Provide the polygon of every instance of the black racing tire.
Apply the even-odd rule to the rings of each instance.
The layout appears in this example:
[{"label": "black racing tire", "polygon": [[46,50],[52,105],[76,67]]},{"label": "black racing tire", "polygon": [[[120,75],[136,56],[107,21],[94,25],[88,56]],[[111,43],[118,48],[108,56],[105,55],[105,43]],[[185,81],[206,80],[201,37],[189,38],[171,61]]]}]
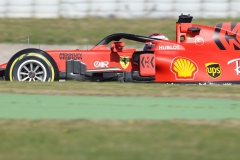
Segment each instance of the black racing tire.
[{"label": "black racing tire", "polygon": [[59,73],[58,68],[55,61],[54,61],[52,57],[45,52],[41,50],[37,49],[26,49],[21,51],[20,51],[13,56],[9,61],[6,68],[5,75],[5,79],[11,81],[38,81],[47,82],[45,81],[51,82],[59,80]]}]

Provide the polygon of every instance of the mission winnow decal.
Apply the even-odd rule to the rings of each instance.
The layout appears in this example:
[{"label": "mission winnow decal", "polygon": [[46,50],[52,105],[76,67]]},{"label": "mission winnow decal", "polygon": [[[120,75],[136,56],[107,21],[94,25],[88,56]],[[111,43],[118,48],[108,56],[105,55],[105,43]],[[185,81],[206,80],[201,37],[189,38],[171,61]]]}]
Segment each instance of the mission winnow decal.
[{"label": "mission winnow decal", "polygon": [[239,38],[238,33],[240,29],[240,23],[232,23],[228,22],[230,23],[218,23],[215,28],[213,37],[214,41],[220,50],[225,50],[229,48],[234,48],[236,50],[240,50],[240,36]]}]

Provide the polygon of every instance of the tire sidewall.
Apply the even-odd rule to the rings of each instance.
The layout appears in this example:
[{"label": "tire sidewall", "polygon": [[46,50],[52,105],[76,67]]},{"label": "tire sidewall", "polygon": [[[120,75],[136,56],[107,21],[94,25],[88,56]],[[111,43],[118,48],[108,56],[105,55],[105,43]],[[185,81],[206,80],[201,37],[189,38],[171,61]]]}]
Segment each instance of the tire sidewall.
[{"label": "tire sidewall", "polygon": [[51,70],[51,66],[48,65],[43,59],[33,56],[26,56],[28,55],[25,56],[21,59],[18,60],[13,67],[12,72],[12,80],[17,81],[21,80],[19,79],[18,78],[18,72],[19,68],[21,65],[22,64],[27,61],[30,60],[34,60],[41,63],[45,69],[46,71],[46,79],[43,81],[52,81],[52,78],[55,78],[51,76],[53,76],[53,74]]},{"label": "tire sidewall", "polygon": [[[5,80],[7,80],[11,81],[16,80],[17,75],[15,75],[16,65],[18,65],[18,67],[23,63],[27,60],[28,57],[30,57],[44,64],[45,68],[50,68],[51,73],[51,77],[50,81],[57,81],[59,78],[58,68],[56,63],[52,57],[50,55],[43,51],[39,49],[31,48],[27,48],[29,49],[25,49],[18,52],[14,55],[12,56],[7,65],[5,73]],[[45,65],[46,63],[46,67]],[[14,75],[13,73],[14,71]],[[20,63],[21,61],[21,64]]]}]

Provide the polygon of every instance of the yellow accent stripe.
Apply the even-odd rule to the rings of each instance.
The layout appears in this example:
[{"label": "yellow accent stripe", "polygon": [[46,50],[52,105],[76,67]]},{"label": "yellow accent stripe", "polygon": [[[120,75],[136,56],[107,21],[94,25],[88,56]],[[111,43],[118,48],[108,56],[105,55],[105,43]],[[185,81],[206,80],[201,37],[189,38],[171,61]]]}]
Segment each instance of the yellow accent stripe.
[{"label": "yellow accent stripe", "polygon": [[48,64],[51,69],[52,73],[51,82],[55,81],[54,80],[54,77],[55,73],[52,65],[48,60],[47,58],[40,54],[36,53],[28,53],[27,56],[34,56],[38,57],[42,59]]},{"label": "yellow accent stripe", "polygon": [[28,55],[24,54],[15,59],[10,68],[9,77],[10,77],[10,81],[13,81],[12,77],[14,76],[12,76],[13,68],[14,66],[17,61],[21,59],[25,56],[33,56],[38,57],[42,59],[48,64],[51,69],[52,73],[51,82],[55,81],[54,80],[54,76],[55,74],[54,69],[52,65],[48,60],[47,58],[40,54],[36,53],[30,53],[26,54]]},{"label": "yellow accent stripe", "polygon": [[24,57],[26,54],[24,54],[15,59],[10,68],[9,74],[10,80],[11,81],[13,81],[12,76],[12,74],[13,68],[16,62]]}]

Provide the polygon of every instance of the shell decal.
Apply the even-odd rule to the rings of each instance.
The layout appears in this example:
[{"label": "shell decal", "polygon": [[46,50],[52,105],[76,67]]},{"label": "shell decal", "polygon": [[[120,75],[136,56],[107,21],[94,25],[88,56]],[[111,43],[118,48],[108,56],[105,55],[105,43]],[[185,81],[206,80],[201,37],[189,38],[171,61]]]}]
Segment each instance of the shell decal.
[{"label": "shell decal", "polygon": [[175,75],[176,80],[193,80],[195,77],[196,72],[197,74],[198,68],[197,66],[196,63],[189,59],[184,57],[177,57],[173,59],[171,66],[171,70]]}]

